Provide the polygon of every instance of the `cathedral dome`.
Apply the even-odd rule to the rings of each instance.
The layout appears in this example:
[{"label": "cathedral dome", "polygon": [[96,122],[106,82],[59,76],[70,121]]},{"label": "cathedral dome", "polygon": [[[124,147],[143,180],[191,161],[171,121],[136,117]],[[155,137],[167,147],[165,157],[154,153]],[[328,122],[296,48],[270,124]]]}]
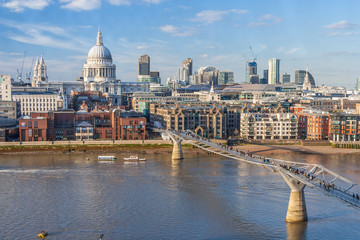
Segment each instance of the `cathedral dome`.
[{"label": "cathedral dome", "polygon": [[84,82],[95,82],[114,81],[116,78],[116,67],[113,63],[112,57],[109,49],[103,45],[102,36],[99,26],[99,30],[97,36],[97,40],[96,45],[92,47],[88,53],[88,56],[83,68],[82,75]]},{"label": "cathedral dome", "polygon": [[112,57],[110,52],[108,48],[103,45],[102,39],[102,35],[99,26],[99,30],[98,32],[96,45],[91,48],[88,54],[88,59],[103,59],[112,60]]},{"label": "cathedral dome", "polygon": [[90,50],[88,54],[88,58],[95,58],[108,59],[112,59],[112,57],[109,49],[103,45],[94,45]]}]

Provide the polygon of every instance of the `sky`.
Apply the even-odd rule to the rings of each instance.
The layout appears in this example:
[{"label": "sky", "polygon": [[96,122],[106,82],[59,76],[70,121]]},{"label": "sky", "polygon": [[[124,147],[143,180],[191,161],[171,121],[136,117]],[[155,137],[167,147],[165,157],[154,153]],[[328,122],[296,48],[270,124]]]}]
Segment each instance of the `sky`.
[{"label": "sky", "polygon": [[23,76],[30,71],[33,59],[43,54],[47,66],[49,81],[73,81],[80,75],[89,50],[95,45],[98,28],[100,25],[104,44],[111,52],[114,63],[117,67],[116,76],[123,81],[134,82],[137,78],[139,57],[147,53],[151,59],[151,71],[159,71],[164,84],[168,77],[173,77],[185,58],[192,58],[194,71],[203,66],[212,66],[222,70],[234,71],[235,82],[240,83],[245,81],[246,61],[257,59],[259,76],[263,78],[263,70],[268,68],[268,60],[272,58],[280,58],[280,73],[290,73],[291,81],[295,81],[295,70],[305,70],[307,66],[315,79],[317,85],[342,86],[352,90],[360,73],[360,13],[360,1],[302,0],[182,0],[0,0],[0,74],[8,74],[16,78],[17,70],[21,71],[24,59]]}]

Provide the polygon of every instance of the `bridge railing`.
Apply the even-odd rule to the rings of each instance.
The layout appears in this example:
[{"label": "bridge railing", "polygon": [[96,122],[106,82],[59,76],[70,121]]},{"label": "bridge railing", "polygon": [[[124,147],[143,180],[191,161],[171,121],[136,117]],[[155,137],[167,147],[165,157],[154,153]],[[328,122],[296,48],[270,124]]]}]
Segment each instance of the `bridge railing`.
[{"label": "bridge railing", "polygon": [[336,197],[360,207],[360,203],[359,194],[350,190],[357,184],[342,176],[318,164],[304,163],[299,162],[275,159],[253,154],[249,152],[242,151],[229,146],[225,146],[211,142],[211,140],[197,135],[191,131],[178,132],[176,131],[167,131],[171,134],[173,134],[194,145],[203,149],[226,157],[235,159],[262,166],[276,171],[280,171],[284,172],[293,178],[302,182],[307,186],[321,190],[325,193]]}]

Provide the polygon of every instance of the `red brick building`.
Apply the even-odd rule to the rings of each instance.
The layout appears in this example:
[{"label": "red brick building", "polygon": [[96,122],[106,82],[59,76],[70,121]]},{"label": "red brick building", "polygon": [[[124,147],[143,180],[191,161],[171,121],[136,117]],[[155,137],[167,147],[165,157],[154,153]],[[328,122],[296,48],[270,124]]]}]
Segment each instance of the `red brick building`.
[{"label": "red brick building", "polygon": [[72,110],[68,111],[50,112],[40,112],[32,113],[30,117],[25,117],[19,120],[19,125],[20,141],[44,141],[67,140],[98,140],[102,139],[115,140],[144,140],[146,136],[146,118],[139,113],[135,112],[128,112],[118,109],[113,109],[112,111],[104,110],[98,110],[97,107],[94,111],[88,112],[83,109],[77,112]]},{"label": "red brick building", "polygon": [[298,119],[298,134],[300,139],[311,140],[327,140],[329,139],[330,131],[329,133],[330,125],[330,116],[328,112],[324,112],[315,110],[302,110],[304,111],[297,113]]},{"label": "red brick building", "polygon": [[19,129],[20,141],[48,141],[49,139],[49,124],[50,120],[48,118],[39,116],[37,117],[30,116],[32,117],[25,117],[21,119],[19,119]]}]

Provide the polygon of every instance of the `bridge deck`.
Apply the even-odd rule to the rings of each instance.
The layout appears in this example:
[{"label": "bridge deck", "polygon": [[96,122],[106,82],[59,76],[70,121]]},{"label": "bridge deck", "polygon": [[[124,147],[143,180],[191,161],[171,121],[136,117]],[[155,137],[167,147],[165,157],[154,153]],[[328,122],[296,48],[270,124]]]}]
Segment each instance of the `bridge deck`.
[{"label": "bridge deck", "polygon": [[357,185],[351,181],[335,173],[321,165],[281,160],[277,159],[269,158],[238,150],[231,147],[220,145],[212,142],[208,139],[199,136],[190,131],[181,132],[167,131],[168,133],[176,136],[190,144],[209,152],[237,160],[265,167],[275,172],[282,172],[295,179],[312,188],[318,189],[327,195],[335,197],[351,204],[357,207],[360,207],[360,203],[359,194],[350,190]]}]

